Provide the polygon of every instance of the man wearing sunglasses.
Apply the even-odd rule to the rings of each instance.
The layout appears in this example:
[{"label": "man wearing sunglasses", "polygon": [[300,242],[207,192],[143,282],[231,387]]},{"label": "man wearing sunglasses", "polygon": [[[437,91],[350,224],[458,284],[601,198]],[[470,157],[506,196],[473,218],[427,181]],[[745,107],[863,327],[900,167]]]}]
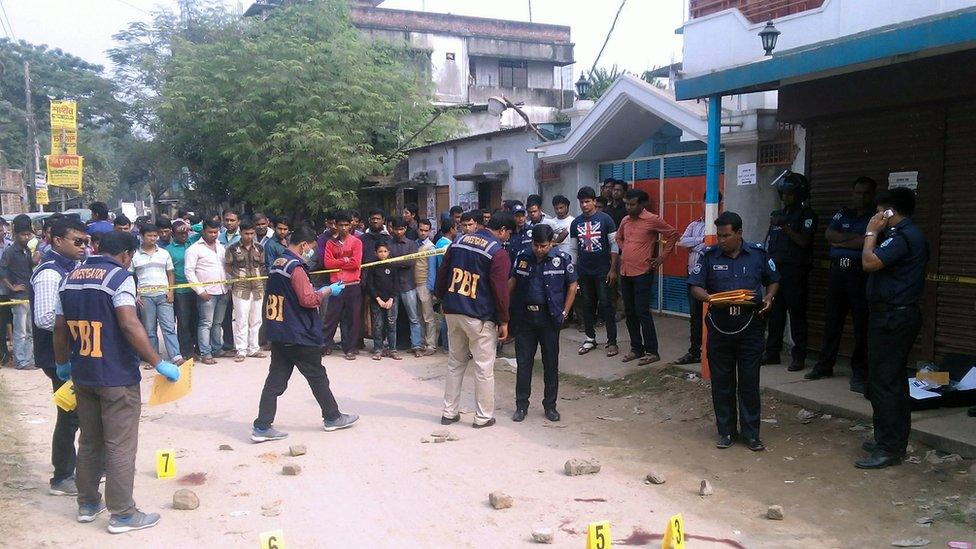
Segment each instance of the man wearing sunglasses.
[{"label": "man wearing sunglasses", "polygon": [[[30,280],[30,299],[33,316],[33,348],[35,363],[52,381],[53,390],[57,391],[64,382],[56,374],[53,333],[55,321],[55,308],[60,285],[69,272],[84,258],[89,239],[84,223],[77,219],[60,218],[50,226],[50,248],[45,254]],[[67,412],[57,407],[57,417],[52,440],[52,464],[55,472],[50,480],[49,494],[53,495],[76,496],[77,492],[74,478],[76,457],[75,440],[79,425],[76,411]]]}]

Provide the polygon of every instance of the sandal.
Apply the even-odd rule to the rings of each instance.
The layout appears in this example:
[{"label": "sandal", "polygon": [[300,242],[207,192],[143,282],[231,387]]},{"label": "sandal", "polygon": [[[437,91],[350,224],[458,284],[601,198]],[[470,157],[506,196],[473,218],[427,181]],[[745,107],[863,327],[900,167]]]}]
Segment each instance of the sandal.
[{"label": "sandal", "polygon": [[638,355],[632,352],[626,355],[622,358],[622,362],[625,363],[640,359],[644,356],[642,355]]},{"label": "sandal", "polygon": [[350,361],[356,360],[356,354],[352,353],[345,353],[344,356],[345,360]]},{"label": "sandal", "polygon": [[584,355],[592,350],[597,347],[596,341],[591,339],[586,339],[578,350],[578,355]]},{"label": "sandal", "polygon": [[607,357],[611,357],[615,356],[619,353],[619,349],[617,345],[615,344],[608,344],[606,347],[606,355]]},{"label": "sandal", "polygon": [[381,360],[382,356],[382,354],[381,352],[377,352],[373,354],[372,359],[376,361],[377,361]]},{"label": "sandal", "polygon": [[402,360],[402,357],[395,351],[391,351],[389,355],[389,357],[393,359],[394,360]]},{"label": "sandal", "polygon": [[638,366],[643,366],[660,361],[660,355],[653,353],[643,356],[638,362]]}]

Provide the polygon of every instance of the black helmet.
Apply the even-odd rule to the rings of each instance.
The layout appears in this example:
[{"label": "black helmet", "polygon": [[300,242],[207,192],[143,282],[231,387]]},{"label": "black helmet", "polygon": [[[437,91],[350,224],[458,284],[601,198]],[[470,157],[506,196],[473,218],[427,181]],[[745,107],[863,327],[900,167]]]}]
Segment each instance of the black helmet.
[{"label": "black helmet", "polygon": [[810,185],[809,181],[803,174],[790,171],[787,171],[779,180],[775,185],[777,190],[781,195],[788,192],[795,195],[798,203],[802,203],[809,197],[810,191]]}]

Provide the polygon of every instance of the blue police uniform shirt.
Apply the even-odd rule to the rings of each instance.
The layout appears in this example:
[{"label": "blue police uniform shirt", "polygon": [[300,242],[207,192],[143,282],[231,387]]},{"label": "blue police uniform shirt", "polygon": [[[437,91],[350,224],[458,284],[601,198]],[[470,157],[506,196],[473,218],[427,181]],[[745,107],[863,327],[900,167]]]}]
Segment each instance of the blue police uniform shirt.
[{"label": "blue police uniform shirt", "polygon": [[[833,216],[827,228],[838,232],[858,235],[862,235],[866,232],[868,222],[874,214],[870,211],[863,214],[859,215],[856,209],[850,208],[843,208]],[[846,248],[831,246],[829,249],[829,257],[838,259],[848,258],[854,261],[859,265],[861,261],[861,249]]]},{"label": "blue police uniform shirt", "polygon": [[[49,250],[44,256],[41,262],[35,270],[31,278],[31,282],[28,286],[32,314],[34,310],[34,282],[38,275],[45,271],[50,270],[56,271],[63,282],[68,273],[76,267],[76,262],[60,254],[53,250]],[[39,327],[32,321],[33,347],[35,362],[40,368],[55,368],[56,364],[54,356],[54,345],[53,332]]]},{"label": "blue police uniform shirt", "polygon": [[867,295],[869,303],[882,303],[892,306],[901,306],[915,304],[920,300],[924,291],[925,271],[929,256],[928,244],[923,233],[911,220],[906,218],[893,227],[886,230],[881,244],[875,248],[874,253],[885,267],[869,274],[867,286]]},{"label": "blue police uniform shirt", "polygon": [[314,346],[322,346],[324,339],[323,321],[317,308],[308,308],[301,306],[297,295],[292,287],[292,273],[297,269],[301,269],[308,273],[308,268],[304,260],[286,247],[284,253],[272,263],[268,276],[265,301],[265,318],[268,340],[272,342],[295,345]]},{"label": "blue police uniform shirt", "polygon": [[521,251],[526,250],[531,251],[532,247],[532,223],[526,222],[522,229],[512,234],[505,246],[514,265],[514,259]]},{"label": "blue police uniform shirt", "polygon": [[807,247],[799,247],[786,233],[781,226],[770,226],[767,236],[767,248],[769,256],[778,264],[808,265],[812,264],[813,246],[813,236],[816,231],[818,223],[817,217],[811,208],[804,206],[797,208],[776,210],[770,215],[784,218],[784,225],[789,225],[793,231],[807,234],[811,236],[810,243]]},{"label": "blue police uniform shirt", "polygon": [[575,217],[570,229],[570,237],[577,239],[577,266],[579,274],[586,275],[604,276],[608,273],[611,263],[611,249],[610,234],[616,232],[617,228],[613,220],[608,214],[601,212],[596,212],[591,216],[582,215]]},{"label": "blue police uniform shirt", "polygon": [[71,347],[72,379],[76,385],[110,387],[138,384],[141,380],[138,355],[125,338],[117,319],[115,308],[126,306],[135,307],[136,287],[132,273],[112,257],[93,254],[81,266],[70,272],[62,284],[55,313],[62,316],[69,327]]},{"label": "blue police uniform shirt", "polygon": [[577,281],[577,272],[570,255],[553,247],[547,254],[545,261],[539,263],[533,251],[523,251],[516,257],[511,273],[516,282],[512,304],[517,308],[529,305],[544,305],[554,323],[559,324],[563,323],[563,311],[568,287]]},{"label": "blue police uniform shirt", "polygon": [[691,271],[687,281],[688,285],[702,287],[710,294],[741,289],[755,291],[755,303],[760,304],[765,286],[779,281],[780,275],[777,271],[775,262],[767,253],[761,244],[743,242],[741,252],[737,257],[733,258],[725,254],[719,246],[708,247],[702,252],[696,265]]},{"label": "blue police uniform shirt", "polygon": [[447,290],[441,298],[444,312],[450,314],[460,314],[486,321],[495,321],[495,303],[490,282],[490,268],[493,257],[502,251],[503,246],[488,229],[482,229],[473,233],[461,235],[449,248],[446,256],[448,283]]}]

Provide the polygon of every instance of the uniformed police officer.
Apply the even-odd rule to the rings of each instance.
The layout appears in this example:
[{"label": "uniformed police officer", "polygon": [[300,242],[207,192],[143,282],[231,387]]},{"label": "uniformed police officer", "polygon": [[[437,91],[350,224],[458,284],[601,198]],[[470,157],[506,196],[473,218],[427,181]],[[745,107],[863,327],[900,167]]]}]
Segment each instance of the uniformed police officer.
[{"label": "uniformed police officer", "polygon": [[[139,358],[154,366],[157,371],[172,381],[179,380],[180,371],[177,366],[162,359],[152,345],[136,311],[136,288],[133,276],[128,269],[139,242],[131,233],[118,231],[102,234],[98,255],[90,256],[82,266],[69,273],[62,286],[56,308],[54,347],[57,374],[62,379],[73,377],[81,435],[77,457],[78,522],[91,522],[107,508],[111,514],[108,526],[109,533],[121,533],[155,526],[161,518],[158,514],[139,512],[132,497],[141,407]],[[98,489],[103,472],[105,477],[105,503]]]},{"label": "uniformed police officer", "polygon": [[556,409],[558,388],[559,330],[574,302],[577,288],[577,276],[570,255],[553,247],[554,234],[551,225],[536,225],[532,231],[532,250],[522,250],[515,259],[509,284],[511,293],[512,307],[521,318],[516,328],[515,341],[517,368],[516,391],[516,409],[513,415],[513,421],[520,422],[524,420],[529,404],[533,366],[537,349],[540,345],[544,372],[544,391],[543,406],[546,418],[554,422],[559,421],[560,415]]},{"label": "uniformed police officer", "polygon": [[867,340],[868,308],[866,294],[867,275],[861,267],[861,252],[867,224],[874,212],[874,200],[876,183],[873,179],[861,176],[854,181],[851,205],[842,209],[834,215],[826,231],[825,236],[830,246],[829,252],[831,265],[828,274],[824,333],[819,360],[804,378],[811,380],[832,376],[848,310],[852,315],[854,336],[854,347],[851,359],[852,375],[850,382],[850,390],[864,395],[867,378]]},{"label": "uniformed police officer", "polygon": [[291,233],[288,247],[270,266],[265,295],[265,319],[268,339],[271,343],[271,359],[268,373],[260,399],[258,416],[253,423],[251,440],[256,443],[283,439],[289,435],[272,427],[276,415],[277,399],[285,390],[295,367],[304,376],[321,409],[325,432],[351,427],[358,419],[358,415],[341,413],[331,390],[326,370],[321,361],[321,349],[324,342],[322,318],[318,311],[324,296],[338,295],[344,286],[339,281],[315,291],[309,279],[308,267],[302,257],[316,246],[316,233],[308,226],[301,226]]},{"label": "uniformed police officer", "polygon": [[808,277],[812,265],[813,237],[817,228],[817,217],[813,210],[804,204],[809,195],[809,183],[803,174],[789,172],[776,184],[784,208],[772,212],[767,237],[768,254],[778,267],[780,276],[781,298],[775,302],[769,316],[769,330],[763,364],[780,364],[787,312],[789,316],[793,342],[792,357],[788,371],[798,371],[804,369],[807,350],[807,309]]},{"label": "uniformed police officer", "polygon": [[862,260],[864,270],[870,273],[867,285],[867,295],[871,312],[868,331],[868,393],[873,409],[874,443],[865,443],[864,448],[871,455],[856,462],[856,467],[866,469],[883,468],[901,463],[905,456],[911,424],[910,400],[906,367],[909,355],[921,326],[922,318],[918,303],[924,293],[925,271],[929,256],[929,248],[923,233],[911,220],[915,207],[915,192],[906,188],[896,188],[879,194],[877,201],[877,214],[870,219],[864,237]]},{"label": "uniformed police officer", "polygon": [[[515,230],[505,244],[505,248],[513,265],[518,254],[524,251],[531,252],[532,248],[533,231],[532,233],[533,224],[528,221],[525,207],[520,203],[516,203],[512,205],[512,215],[515,222]],[[517,324],[520,311],[514,309],[514,303],[510,303],[510,327],[509,333],[510,339],[518,330]]]},{"label": "uniformed police officer", "polygon": [[716,219],[718,245],[704,250],[688,278],[694,298],[709,304],[710,294],[741,289],[755,291],[753,304],[743,305],[711,304],[706,317],[708,333],[706,351],[712,378],[712,396],[718,432],[716,448],[729,448],[736,433],[736,390],[738,394],[738,421],[742,436],[749,450],[760,451],[765,448],[759,436],[761,405],[759,382],[765,324],[763,317],[772,307],[779,288],[777,266],[760,244],[744,242],[742,238],[742,219],[737,213],[726,211]]},{"label": "uniformed police officer", "polygon": [[448,368],[441,424],[448,425],[460,420],[459,405],[464,373],[469,361],[475,362],[475,384],[476,412],[473,427],[478,428],[488,427],[496,423],[494,416],[494,386],[493,371],[496,354],[496,341],[504,341],[508,334],[509,308],[508,276],[511,268],[511,263],[503,244],[515,229],[515,222],[509,214],[501,212],[488,221],[488,227],[461,236],[448,248],[436,277],[435,295],[440,299],[447,320],[449,344]]}]

